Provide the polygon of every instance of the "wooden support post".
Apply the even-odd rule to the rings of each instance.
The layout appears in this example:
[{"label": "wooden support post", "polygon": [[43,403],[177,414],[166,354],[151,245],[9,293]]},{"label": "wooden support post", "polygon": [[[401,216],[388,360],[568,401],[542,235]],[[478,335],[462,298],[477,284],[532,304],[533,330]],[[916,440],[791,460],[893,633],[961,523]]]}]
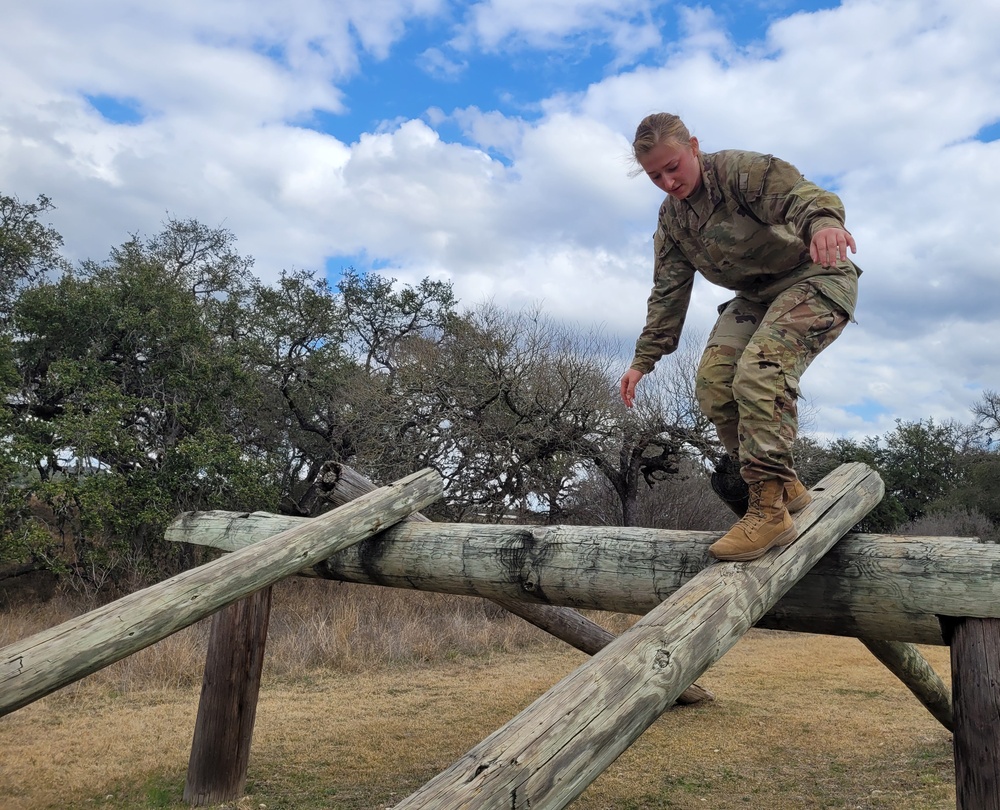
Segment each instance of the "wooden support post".
[{"label": "wooden support post", "polygon": [[[609,643],[615,635],[571,608],[558,606],[527,603],[512,599],[500,597],[491,600],[502,608],[585,653],[593,655]],[[326,468],[325,485],[328,489],[327,495],[336,505],[341,505],[375,489],[375,483],[347,465],[335,464]],[[713,693],[693,683],[678,698],[678,703],[689,704],[714,699]],[[419,512],[409,516],[406,520],[416,522],[432,522]]]},{"label": "wooden support post", "polygon": [[190,805],[198,807],[236,800],[243,794],[247,772],[263,663],[272,593],[270,586],[222,609],[213,616],[202,688],[183,798]]},{"label": "wooden support post", "polygon": [[955,730],[951,697],[945,685],[929,663],[914,645],[901,642],[870,639],[861,639],[862,643],[871,651],[876,658],[895,674],[941,724],[950,731]]},{"label": "wooden support post", "polygon": [[954,710],[954,750],[957,806],[958,810],[1000,810],[1000,619],[957,618],[946,621],[950,626],[950,645]]},{"label": "wooden support post", "polygon": [[747,563],[719,563],[708,566],[636,624],[433,780],[396,806],[396,810],[412,810],[416,808],[498,810],[524,808],[547,810],[566,807],[672,703],[680,692],[732,646],[841,537],[881,499],[885,487],[871,469],[859,476],[859,465],[844,465],[823,481],[835,503],[788,548]]},{"label": "wooden support post", "polygon": [[341,550],[369,538],[442,496],[442,479],[436,472],[427,468],[302,525],[137,592],[60,625],[0,649],[0,717],[147,646],[241,598],[320,561]]}]

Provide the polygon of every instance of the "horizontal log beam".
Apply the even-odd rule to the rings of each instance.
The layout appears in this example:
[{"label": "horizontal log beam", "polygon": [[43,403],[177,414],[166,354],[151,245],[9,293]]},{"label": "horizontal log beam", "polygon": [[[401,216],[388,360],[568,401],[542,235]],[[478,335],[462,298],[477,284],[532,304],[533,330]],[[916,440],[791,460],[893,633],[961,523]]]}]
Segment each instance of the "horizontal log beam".
[{"label": "horizontal log beam", "polygon": [[428,469],[409,476],[300,526],[137,592],[57,626],[0,649],[0,715],[6,714],[147,646],[252,593],[317,562],[341,549],[371,536],[442,497],[442,481],[438,472]]},{"label": "horizontal log beam", "polygon": [[[612,633],[571,608],[545,604],[534,604],[512,599],[496,598],[493,603],[581,651],[593,656],[615,637]],[[326,497],[335,505],[343,505],[377,488],[372,481],[347,465],[336,463],[329,463],[324,466],[321,476]],[[715,698],[712,693],[696,684],[693,684],[678,697],[678,703],[691,704]],[[407,516],[406,521],[431,522],[420,511]]]},{"label": "horizontal log beam", "polygon": [[[712,562],[706,549],[721,533],[613,527],[405,523],[330,558],[315,568],[324,577],[345,581],[483,597],[498,600],[515,600],[643,615]],[[758,627],[934,645],[945,645],[938,616],[1000,617],[1000,578],[989,575],[1000,568],[1000,547],[970,538],[848,534],[807,573],[758,623]],[[308,519],[257,513],[191,512],[174,522],[168,531],[168,538],[235,551]],[[814,491],[815,502],[804,510],[822,509],[824,494]]]}]

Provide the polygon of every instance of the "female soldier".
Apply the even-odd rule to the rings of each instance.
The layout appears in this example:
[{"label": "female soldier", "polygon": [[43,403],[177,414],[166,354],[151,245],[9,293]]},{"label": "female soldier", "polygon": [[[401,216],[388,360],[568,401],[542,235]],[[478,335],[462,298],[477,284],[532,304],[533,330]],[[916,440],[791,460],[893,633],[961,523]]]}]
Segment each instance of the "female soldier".
[{"label": "female soldier", "polygon": [[734,150],[704,153],[678,116],[661,112],[645,118],[637,127],[632,156],[653,183],[668,195],[661,206],[654,241],[654,281],[648,304],[646,324],[638,340],[632,364],[620,380],[623,403],[632,406],[638,381],[664,356],[677,348],[696,272],[737,295],[722,307],[697,371],[696,394],[703,413],[713,422],[728,459],[737,464],[750,493],[745,515],[709,549],[718,560],[748,560],[795,541],[797,533],[790,515],[812,500],[794,471],[791,450],[796,434],[799,379],[812,360],[838,336],[853,317],[860,271],[847,257],[848,247],[856,253],[856,242],[844,226],[845,212],[839,197],[806,180],[794,166],[773,156]]}]

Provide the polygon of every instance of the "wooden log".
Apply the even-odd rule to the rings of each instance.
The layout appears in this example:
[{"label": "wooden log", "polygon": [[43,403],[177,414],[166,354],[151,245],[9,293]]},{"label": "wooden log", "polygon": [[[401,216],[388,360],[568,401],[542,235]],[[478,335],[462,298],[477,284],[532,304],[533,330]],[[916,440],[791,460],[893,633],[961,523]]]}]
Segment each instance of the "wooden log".
[{"label": "wooden log", "polygon": [[835,503],[789,547],[746,563],[710,564],[633,626],[509,722],[397,806],[396,810],[416,808],[498,810],[525,808],[548,810],[567,806],[668,707],[682,690],[734,645],[765,612],[883,496],[883,485],[877,474],[861,465],[845,465],[823,481]]},{"label": "wooden log", "polygon": [[957,810],[1000,810],[1000,688],[1000,620],[959,618],[946,622],[949,626],[955,727],[954,744]]},{"label": "wooden log", "polygon": [[441,476],[429,469],[414,474],[296,528],[132,594],[72,620],[0,649],[0,715],[6,714],[149,645],[239,599],[319,561],[341,549],[370,537],[442,496]]},{"label": "wooden log", "polygon": [[[491,599],[497,605],[587,654],[593,655],[609,643],[615,636],[609,631],[572,609],[560,606],[528,603],[503,597]],[[322,476],[327,497],[336,505],[342,505],[374,489],[376,484],[346,464],[330,464],[325,467]],[[711,692],[694,683],[679,696],[678,703],[687,705],[714,698]],[[418,512],[407,517],[406,521],[431,522],[426,516]]]},{"label": "wooden log", "polygon": [[954,731],[954,719],[952,703],[947,687],[920,652],[911,644],[901,642],[871,639],[861,639],[862,643],[872,652],[874,656],[899,678],[942,725],[950,731]]},{"label": "wooden log", "polygon": [[[588,654],[594,654],[614,637],[611,633],[574,610],[557,606],[528,604],[515,600],[499,598],[493,601],[505,609]],[[327,465],[325,478],[328,496],[336,505],[342,505],[374,489],[376,484],[346,464]],[[426,516],[418,512],[407,517],[407,521],[431,523]]]},{"label": "wooden log", "polygon": [[218,611],[213,617],[202,688],[183,797],[189,805],[198,807],[235,800],[243,794],[249,760],[271,603],[272,589],[267,587]]},{"label": "wooden log", "polygon": [[[365,541],[322,562],[314,571],[331,579],[404,588],[641,615],[653,608],[711,562],[707,548],[721,533],[590,526],[505,526],[470,524],[401,523],[374,541]],[[945,646],[938,615],[1000,618],[1000,578],[983,574],[1000,568],[1000,545],[984,544],[973,538],[848,534],[804,576],[757,625],[763,628]],[[171,524],[168,538],[234,551],[307,520],[259,513],[193,512]],[[800,526],[821,516],[830,499],[814,488],[815,502],[795,517]]]}]

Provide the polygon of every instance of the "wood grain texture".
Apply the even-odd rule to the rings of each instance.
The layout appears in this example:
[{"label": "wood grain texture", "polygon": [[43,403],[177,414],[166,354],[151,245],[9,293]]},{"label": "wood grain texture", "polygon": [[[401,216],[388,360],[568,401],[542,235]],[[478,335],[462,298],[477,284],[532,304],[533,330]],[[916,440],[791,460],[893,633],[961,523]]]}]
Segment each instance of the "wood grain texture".
[{"label": "wood grain texture", "polygon": [[871,651],[874,656],[896,675],[941,724],[950,731],[954,731],[954,715],[951,697],[948,689],[929,663],[917,649],[911,644],[901,642],[870,639],[861,639],[862,643]]},{"label": "wood grain texture", "polygon": [[[504,597],[496,597],[491,600],[499,606],[579,650],[593,656],[616,636],[610,632],[573,609],[555,605],[528,603]],[[375,485],[371,480],[347,465],[332,463],[324,466],[322,477],[327,498],[336,505],[342,505],[374,489]],[[696,684],[693,684],[678,697],[678,702],[687,705],[714,698],[711,692]],[[407,521],[428,523],[430,519],[418,512],[406,517]]]},{"label": "wood grain texture", "polygon": [[1000,680],[1000,619],[957,619],[952,623],[951,642],[952,685],[955,713],[954,753],[955,757],[957,810],[1000,810]]},{"label": "wood grain texture", "polygon": [[442,496],[442,479],[429,468],[367,495],[314,520],[142,590],[48,630],[0,649],[0,715],[6,714],[153,643],[243,597],[322,560],[337,551],[375,535],[412,512],[426,506]]},{"label": "wood grain texture", "polygon": [[244,792],[257,706],[273,589],[267,587],[223,608],[213,615],[202,687],[183,797],[188,805],[200,807],[238,799]]}]

